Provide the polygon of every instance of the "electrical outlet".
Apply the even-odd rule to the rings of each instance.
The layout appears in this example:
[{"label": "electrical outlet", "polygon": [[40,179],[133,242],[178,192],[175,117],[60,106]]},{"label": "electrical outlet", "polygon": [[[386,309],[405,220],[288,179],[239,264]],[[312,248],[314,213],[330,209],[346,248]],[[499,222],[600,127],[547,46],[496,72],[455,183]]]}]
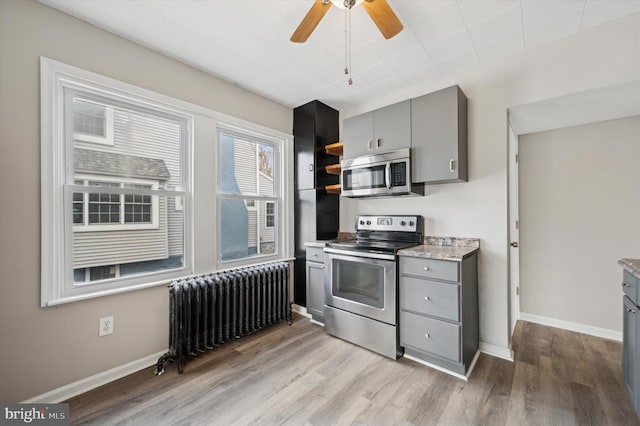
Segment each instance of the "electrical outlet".
[{"label": "electrical outlet", "polygon": [[103,336],[113,334],[114,330],[114,320],[113,316],[109,316],[109,317],[100,318],[99,332],[99,336]]}]

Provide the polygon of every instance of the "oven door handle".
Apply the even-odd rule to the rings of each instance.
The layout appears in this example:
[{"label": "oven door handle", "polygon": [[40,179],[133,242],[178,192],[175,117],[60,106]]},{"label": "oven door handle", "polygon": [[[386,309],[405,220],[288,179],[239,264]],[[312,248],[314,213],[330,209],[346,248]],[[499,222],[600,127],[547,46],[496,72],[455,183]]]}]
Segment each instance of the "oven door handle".
[{"label": "oven door handle", "polygon": [[386,187],[390,192],[391,190],[392,185],[391,178],[391,162],[387,162],[386,164],[385,171],[385,181]]},{"label": "oven door handle", "polygon": [[338,249],[327,247],[323,248],[325,253],[342,255],[347,256],[358,259],[364,259],[371,258],[385,260],[395,260],[395,255],[391,254],[376,253],[372,252],[362,251],[354,252],[354,251]]}]

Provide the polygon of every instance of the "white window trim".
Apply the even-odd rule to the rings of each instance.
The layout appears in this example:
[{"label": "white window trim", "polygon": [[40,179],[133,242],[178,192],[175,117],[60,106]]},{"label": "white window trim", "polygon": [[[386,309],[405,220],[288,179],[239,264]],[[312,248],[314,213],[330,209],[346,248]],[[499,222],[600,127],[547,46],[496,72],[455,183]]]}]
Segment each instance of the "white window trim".
[{"label": "white window trim", "polygon": [[[131,230],[129,231],[155,229],[159,228],[159,195],[152,195],[151,223],[124,223],[124,202],[123,198],[124,194],[120,194],[120,212],[121,224],[88,224],[88,207],[89,201],[85,195],[84,202],[83,216],[84,224],[73,224],[73,232],[95,232]],[[75,180],[91,181],[95,181],[124,184],[134,184],[147,185],[151,186],[151,190],[158,190],[160,183],[156,180],[147,180],[136,178],[123,178],[97,175],[75,174]],[[83,192],[92,193],[91,186],[83,186]],[[117,193],[121,191],[113,191],[113,193]]]},{"label": "white window trim", "polygon": [[114,145],[114,109],[110,106],[101,104],[97,102],[83,99],[79,99],[82,101],[97,104],[105,107],[105,135],[104,137],[78,132],[74,132],[74,140],[112,146]]},{"label": "white window trim", "polygon": [[[191,190],[193,183],[191,171],[193,160],[193,128],[194,114],[198,112],[198,108],[188,103],[53,60],[41,56],[41,211],[41,306],[51,306],[167,284],[169,280],[192,274],[194,269],[193,258],[193,198]],[[94,92],[98,94],[116,98],[128,103],[132,102],[179,117],[185,122],[185,145],[182,157],[184,162],[182,172],[185,179],[178,191],[158,190],[160,196],[183,196],[185,200],[184,258],[183,267],[165,271],[137,275],[117,280],[113,279],[91,283],[73,284],[73,271],[70,244],[66,244],[67,234],[63,229],[73,229],[71,209],[64,209],[66,195],[68,203],[71,192],[63,188],[71,169],[65,168],[65,161],[73,147],[65,142],[64,125],[64,88]]]}]

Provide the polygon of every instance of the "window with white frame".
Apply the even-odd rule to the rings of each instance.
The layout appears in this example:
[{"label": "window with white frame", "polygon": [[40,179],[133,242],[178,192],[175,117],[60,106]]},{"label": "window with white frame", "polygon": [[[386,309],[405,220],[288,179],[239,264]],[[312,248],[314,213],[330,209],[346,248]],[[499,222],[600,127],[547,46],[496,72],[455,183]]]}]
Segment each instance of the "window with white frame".
[{"label": "window with white frame", "polygon": [[278,255],[279,246],[278,219],[278,206],[283,202],[280,186],[283,176],[283,170],[280,163],[283,141],[243,129],[218,126],[218,200],[219,260],[223,262],[241,261],[258,256],[268,257]]},{"label": "window with white frame", "polygon": [[190,231],[185,199],[190,199],[190,132],[192,116],[171,105],[166,98],[89,72],[42,58],[42,180],[43,238],[42,251],[43,267],[42,302],[43,306],[162,283],[169,279],[190,273]]},{"label": "window with white frame", "polygon": [[82,141],[110,145],[114,145],[114,109],[110,106],[78,97],[73,99],[73,115],[74,139]]}]

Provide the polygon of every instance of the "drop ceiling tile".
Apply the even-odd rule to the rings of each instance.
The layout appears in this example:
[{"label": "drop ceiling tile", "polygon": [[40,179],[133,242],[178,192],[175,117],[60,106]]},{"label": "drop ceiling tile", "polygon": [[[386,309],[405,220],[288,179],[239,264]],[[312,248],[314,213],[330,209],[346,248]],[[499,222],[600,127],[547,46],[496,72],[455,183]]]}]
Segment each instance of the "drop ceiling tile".
[{"label": "drop ceiling tile", "polygon": [[617,1],[613,0],[609,0],[605,1],[601,0],[587,0],[585,11],[581,27],[582,29],[592,27],[621,17],[630,14],[640,12],[640,1],[634,0]]},{"label": "drop ceiling tile", "polygon": [[585,4],[584,0],[533,0],[524,3],[522,8],[523,20],[525,30],[531,28],[537,27],[556,20],[567,15],[574,14],[578,11],[582,12]]},{"label": "drop ceiling tile", "polygon": [[505,12],[468,27],[471,38],[475,47],[484,45],[501,40],[508,37],[514,37],[521,36],[522,30],[522,20],[520,7],[510,9]]},{"label": "drop ceiling tile", "polygon": [[436,64],[443,74],[446,74],[466,71],[470,68],[478,64],[478,59],[474,52],[467,52],[462,54],[455,57],[449,58]]},{"label": "drop ceiling tile", "polygon": [[469,27],[498,16],[514,9],[517,9],[517,14],[520,14],[520,0],[488,0],[484,1],[472,0],[458,0],[457,3],[460,9],[463,18],[466,25]]},{"label": "drop ceiling tile", "polygon": [[474,49],[466,29],[461,29],[461,30],[424,45],[431,58],[436,62],[440,62],[450,58],[459,56],[463,54],[474,50]]},{"label": "drop ceiling tile", "polygon": [[401,1],[403,0],[393,2],[392,7],[400,19],[404,23],[414,23],[423,19],[428,15],[435,16],[439,13],[442,8],[450,6],[453,2],[453,0],[440,0],[418,1]]},{"label": "drop ceiling tile", "polygon": [[410,86],[406,79],[399,75],[395,75],[394,77],[388,80],[380,82],[379,84],[374,84],[374,86],[378,91],[382,95],[386,95],[406,89]]},{"label": "drop ceiling tile", "polygon": [[512,36],[501,40],[491,42],[477,47],[476,49],[480,62],[485,62],[500,58],[518,52],[524,48],[524,44],[522,35],[521,33],[516,36]]},{"label": "drop ceiling tile", "polygon": [[449,2],[441,8],[426,15],[421,19],[412,23],[409,27],[421,43],[427,43],[458,31],[464,28],[464,23],[455,2]]},{"label": "drop ceiling tile", "polygon": [[441,78],[442,74],[441,71],[434,65],[429,65],[424,67],[402,73],[402,77],[406,80],[409,85],[417,85],[425,82],[431,79]]},{"label": "drop ceiling tile", "polygon": [[397,76],[397,71],[389,63],[383,62],[376,65],[363,70],[359,72],[359,75],[363,77],[373,85],[375,86],[381,83],[392,79]]},{"label": "drop ceiling tile", "polygon": [[526,29],[524,35],[525,47],[529,47],[537,45],[571,35],[577,34],[582,16],[582,10],[577,10],[572,13],[559,18],[536,27]]},{"label": "drop ceiling tile", "polygon": [[433,61],[422,46],[403,52],[398,55],[392,57],[387,61],[401,74],[403,74],[417,69],[421,69],[433,65]]}]

